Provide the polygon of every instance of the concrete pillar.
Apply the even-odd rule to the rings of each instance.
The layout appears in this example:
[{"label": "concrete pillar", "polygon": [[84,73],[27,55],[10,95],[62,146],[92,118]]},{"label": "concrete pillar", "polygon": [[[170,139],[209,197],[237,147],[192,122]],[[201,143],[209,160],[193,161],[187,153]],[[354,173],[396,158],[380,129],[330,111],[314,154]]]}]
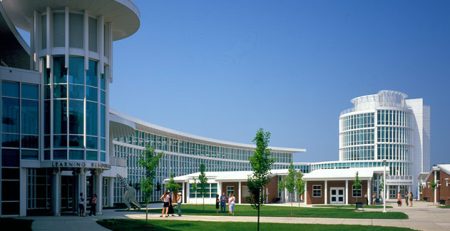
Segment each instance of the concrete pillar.
[{"label": "concrete pillar", "polygon": [[185,199],[185,182],[183,182],[182,185],[182,203],[186,203],[184,197]]},{"label": "concrete pillar", "polygon": [[239,199],[239,203],[240,205],[242,200],[241,197],[241,181],[239,181],[238,184],[238,191]]},{"label": "concrete pillar", "polygon": [[284,188],[285,202],[286,203],[288,203],[290,198],[289,199],[289,194],[286,188]]},{"label": "concrete pillar", "polygon": [[345,183],[345,204],[348,205],[349,204],[348,195],[348,180],[346,180]]},{"label": "concrete pillar", "polygon": [[108,203],[109,201],[108,205],[109,207],[113,207],[114,205],[114,190],[115,178],[111,177],[110,179],[109,177],[109,181],[108,184],[109,182],[108,188],[109,186],[109,190],[108,197],[109,195]]},{"label": "concrete pillar", "polygon": [[367,197],[368,202],[368,205],[371,205],[372,203],[372,195],[371,188],[372,190],[371,184],[371,180],[366,181],[368,182],[367,185],[367,192],[368,198]]},{"label": "concrete pillar", "polygon": [[97,169],[95,177],[96,177],[96,192],[93,192],[97,194],[97,214],[100,215],[102,214],[103,202],[102,204],[103,194],[103,179],[102,170]]},{"label": "concrete pillar", "polygon": [[53,180],[52,178],[53,184],[52,192],[53,196],[53,214],[56,216],[60,216],[61,204],[61,174],[60,169],[55,168],[53,171]]},{"label": "concrete pillar", "polygon": [[308,195],[307,197],[308,193],[307,188],[307,183],[309,182],[305,181],[304,186],[305,187],[304,192],[304,205],[307,205],[307,201]]},{"label": "concrete pillar", "polygon": [[[81,170],[80,168],[79,181],[79,192],[84,194],[83,195],[85,200],[84,201],[85,215],[86,213],[87,207],[87,203],[86,186],[86,171],[83,167]],[[77,196],[79,197],[79,193]]]},{"label": "concrete pillar", "polygon": [[325,180],[324,191],[324,204],[328,204],[328,187],[327,180]]},{"label": "concrete pillar", "polygon": [[189,182],[187,183],[186,192],[187,190],[186,195],[186,203],[187,203],[191,200],[189,199],[190,195],[190,183]]},{"label": "concrete pillar", "polygon": [[20,213],[19,211],[20,216],[26,216],[27,204],[27,169],[25,168],[20,168]]}]

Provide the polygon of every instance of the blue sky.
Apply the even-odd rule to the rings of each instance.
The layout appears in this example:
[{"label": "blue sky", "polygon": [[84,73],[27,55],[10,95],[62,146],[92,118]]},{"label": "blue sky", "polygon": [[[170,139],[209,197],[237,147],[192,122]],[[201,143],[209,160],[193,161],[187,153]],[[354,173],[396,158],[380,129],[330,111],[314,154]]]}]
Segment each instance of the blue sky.
[{"label": "blue sky", "polygon": [[117,110],[155,124],[197,135],[238,142],[250,143],[258,127],[272,132],[271,145],[304,148],[308,151],[295,157],[297,161],[338,160],[338,117],[342,110],[352,107],[350,100],[358,96],[375,93],[383,89],[397,90],[408,94],[410,98],[424,98],[426,104],[431,106],[432,163],[450,162],[450,92],[450,1],[287,1],[154,1],[136,0],[136,4],[141,11],[141,28],[133,36],[115,43],[115,75],[111,90],[111,106]]},{"label": "blue sky", "polygon": [[375,93],[383,89],[397,90],[408,94],[410,98],[424,98],[425,103],[431,106],[431,163],[450,163],[450,13],[450,1],[359,1],[319,1],[282,0],[278,1],[253,0],[231,1],[206,0],[199,1],[135,0],[141,14],[141,26],[137,34],[114,43],[114,79],[111,87],[110,104],[114,109],[152,123],[196,135],[250,144],[257,129],[264,128],[272,133],[271,145],[302,148],[306,148],[308,152],[295,156],[296,161],[338,160],[338,120],[340,112],[352,106],[350,100],[355,97]]}]

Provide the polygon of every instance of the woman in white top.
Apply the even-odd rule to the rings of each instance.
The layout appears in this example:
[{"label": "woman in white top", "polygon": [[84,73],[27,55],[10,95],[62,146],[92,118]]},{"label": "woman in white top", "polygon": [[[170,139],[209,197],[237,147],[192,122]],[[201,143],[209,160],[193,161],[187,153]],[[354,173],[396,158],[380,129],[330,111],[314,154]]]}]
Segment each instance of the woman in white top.
[{"label": "woman in white top", "polygon": [[233,193],[231,193],[229,197],[228,204],[229,202],[229,213],[233,215],[234,215],[235,201],[235,197]]},{"label": "woman in white top", "polygon": [[167,218],[168,216],[169,204],[170,196],[168,192],[165,192],[161,197],[160,199],[162,200],[164,204],[163,203],[162,214],[159,216],[162,217],[165,215]]}]

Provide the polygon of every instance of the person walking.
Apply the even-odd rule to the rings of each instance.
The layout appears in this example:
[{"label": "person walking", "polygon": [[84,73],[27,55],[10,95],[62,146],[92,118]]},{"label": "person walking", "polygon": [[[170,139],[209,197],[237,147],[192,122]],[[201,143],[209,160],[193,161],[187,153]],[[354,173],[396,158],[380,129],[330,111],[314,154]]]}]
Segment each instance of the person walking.
[{"label": "person walking", "polygon": [[182,193],[180,192],[178,192],[177,201],[177,208],[178,216],[181,216],[181,209],[182,197]]},{"label": "person walking", "polygon": [[400,192],[398,192],[397,197],[397,201],[398,207],[401,207],[402,203],[402,197]]},{"label": "person walking", "polygon": [[173,200],[173,192],[169,192],[169,203],[168,214],[172,215],[170,216],[176,216],[174,215]]},{"label": "person walking", "polygon": [[229,205],[229,213],[232,215],[234,215],[235,203],[235,198],[233,193],[231,193],[228,201]]},{"label": "person walking", "polygon": [[220,203],[219,195],[217,194],[216,194],[216,213],[220,212],[219,211],[219,207]]},{"label": "person walking", "polygon": [[160,217],[166,216],[164,217],[168,217],[169,200],[169,194],[168,192],[164,192],[164,193],[160,198],[163,202],[162,215],[161,213]]},{"label": "person walking", "polygon": [[95,193],[91,199],[91,207],[89,216],[94,215],[92,216],[96,216],[96,208],[97,200],[97,196]]},{"label": "person walking", "polygon": [[81,194],[80,192],[79,201],[79,216],[85,216],[85,209],[84,207],[85,199],[82,192]]},{"label": "person walking", "polygon": [[409,192],[406,192],[406,193],[404,197],[405,199],[405,204],[407,208],[409,205]]},{"label": "person walking", "polygon": [[413,205],[413,193],[411,192],[409,192],[409,206],[412,207]]},{"label": "person walking", "polygon": [[228,199],[227,198],[225,194],[225,193],[224,191],[220,197],[220,202],[221,212],[225,213],[226,211],[226,204]]}]

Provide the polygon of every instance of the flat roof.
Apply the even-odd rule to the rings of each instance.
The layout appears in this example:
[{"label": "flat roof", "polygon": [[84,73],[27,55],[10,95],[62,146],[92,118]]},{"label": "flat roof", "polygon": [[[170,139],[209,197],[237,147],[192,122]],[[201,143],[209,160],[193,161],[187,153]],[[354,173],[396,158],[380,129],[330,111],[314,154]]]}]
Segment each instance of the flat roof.
[{"label": "flat roof", "polygon": [[130,0],[44,0],[2,0],[0,2],[6,10],[9,17],[13,21],[14,25],[27,31],[31,31],[34,10],[41,12],[45,12],[47,7],[54,9],[63,9],[67,6],[70,11],[80,11],[87,10],[90,15],[95,16],[104,16],[104,21],[112,23],[113,40],[119,40],[127,37],[135,33],[138,29],[140,25],[140,14],[138,9],[134,3]]},{"label": "flat roof", "polygon": [[[358,168],[336,169],[318,169],[304,175],[303,179],[307,181],[312,181],[319,180],[317,181],[328,180],[349,180],[355,178],[357,172],[360,179],[371,179],[375,173],[383,173],[385,167],[368,167],[366,168]],[[388,172],[388,168],[385,170]]]},{"label": "flat roof", "polygon": [[[231,182],[239,181],[246,182],[249,176],[253,175],[253,171],[219,171],[217,172],[205,172],[205,176],[209,179],[207,180],[213,180],[219,182]],[[200,174],[200,172],[196,172],[190,174],[174,177],[174,181],[177,182],[193,182],[193,178],[196,178],[198,182],[198,177]],[[288,173],[288,169],[278,169],[274,170],[271,170],[269,175],[273,176],[276,175],[287,175]],[[165,179],[164,182],[166,182],[170,179]]]}]

